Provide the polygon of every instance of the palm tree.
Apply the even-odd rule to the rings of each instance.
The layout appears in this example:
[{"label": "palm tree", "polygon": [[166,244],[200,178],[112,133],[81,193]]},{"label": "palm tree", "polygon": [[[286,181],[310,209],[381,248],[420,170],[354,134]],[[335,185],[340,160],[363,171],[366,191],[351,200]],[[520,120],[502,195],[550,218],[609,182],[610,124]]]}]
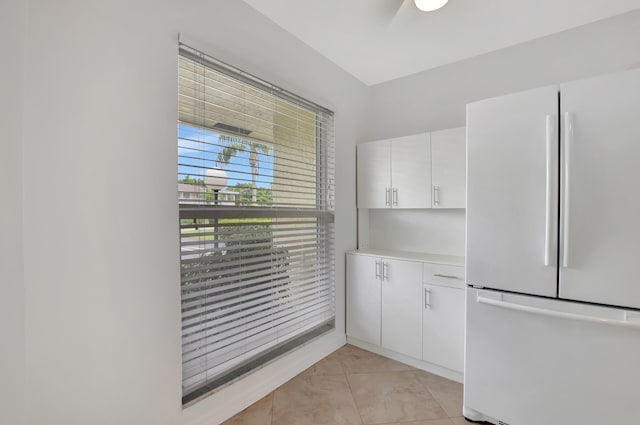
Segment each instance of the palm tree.
[{"label": "palm tree", "polygon": [[220,163],[228,164],[231,158],[239,154],[239,153],[249,151],[249,164],[251,168],[251,186],[252,194],[251,199],[252,205],[256,205],[257,201],[257,189],[256,182],[259,170],[259,158],[258,153],[267,154],[271,151],[267,145],[250,140],[220,136],[220,141],[227,139],[230,143],[222,148],[217,157],[217,162]]}]

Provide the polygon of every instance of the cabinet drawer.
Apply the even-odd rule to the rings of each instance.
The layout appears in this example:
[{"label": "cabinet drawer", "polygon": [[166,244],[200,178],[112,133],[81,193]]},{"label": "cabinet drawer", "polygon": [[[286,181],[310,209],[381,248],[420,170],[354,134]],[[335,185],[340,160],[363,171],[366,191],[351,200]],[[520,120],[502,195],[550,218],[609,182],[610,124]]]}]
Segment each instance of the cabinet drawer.
[{"label": "cabinet drawer", "polygon": [[429,263],[423,263],[423,283],[454,287],[463,289],[465,286],[465,276],[464,267]]}]

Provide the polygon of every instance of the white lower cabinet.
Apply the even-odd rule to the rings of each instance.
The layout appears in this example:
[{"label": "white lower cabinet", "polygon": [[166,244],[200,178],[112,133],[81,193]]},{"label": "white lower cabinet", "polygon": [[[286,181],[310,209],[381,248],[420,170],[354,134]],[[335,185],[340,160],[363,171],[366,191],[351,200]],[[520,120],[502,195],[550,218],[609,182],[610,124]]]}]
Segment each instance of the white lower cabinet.
[{"label": "white lower cabinet", "polygon": [[423,289],[425,302],[423,318],[422,353],[422,359],[458,372],[463,372],[464,344],[464,307],[465,295],[463,289],[434,285],[425,284]]},{"label": "white lower cabinet", "polygon": [[399,353],[416,358],[420,358],[422,353],[422,322],[421,287],[422,263],[395,259],[382,258],[383,267],[382,282],[382,312],[381,317],[382,321],[381,346]]},{"label": "white lower cabinet", "polygon": [[347,254],[347,335],[362,341],[389,349],[395,352],[420,359],[422,352],[422,314],[421,291],[422,264],[418,262],[356,254]]},{"label": "white lower cabinet", "polygon": [[422,346],[422,360],[462,373],[464,365],[464,332],[465,306],[464,267],[437,264],[425,263],[423,273],[423,285]]},{"label": "white lower cabinet", "polygon": [[381,301],[380,258],[366,255],[347,254],[347,277],[346,294],[347,300],[346,315],[347,335],[362,341],[379,346],[381,333]]},{"label": "white lower cabinet", "polygon": [[464,285],[464,267],[364,254],[347,253],[347,336],[351,338],[462,374],[464,351],[464,313],[465,304]]}]

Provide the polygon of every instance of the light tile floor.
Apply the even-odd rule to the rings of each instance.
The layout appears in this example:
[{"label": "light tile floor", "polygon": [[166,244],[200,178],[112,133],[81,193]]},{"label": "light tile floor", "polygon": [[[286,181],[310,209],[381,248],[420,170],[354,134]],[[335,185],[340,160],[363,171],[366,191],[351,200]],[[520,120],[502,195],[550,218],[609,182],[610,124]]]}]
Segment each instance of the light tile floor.
[{"label": "light tile floor", "polygon": [[350,345],[346,345],[289,381],[262,399],[227,421],[223,425],[371,425],[375,424],[396,425],[470,425],[462,417],[462,384],[411,367]]}]

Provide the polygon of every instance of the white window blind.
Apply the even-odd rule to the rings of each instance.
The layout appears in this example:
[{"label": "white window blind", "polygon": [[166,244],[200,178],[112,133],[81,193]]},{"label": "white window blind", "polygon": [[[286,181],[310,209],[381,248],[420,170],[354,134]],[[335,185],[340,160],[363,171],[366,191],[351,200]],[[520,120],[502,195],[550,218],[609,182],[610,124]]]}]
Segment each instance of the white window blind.
[{"label": "white window blind", "polygon": [[188,402],[322,332],[332,328],[335,312],[334,287],[334,174],[333,113],[323,108],[211,58],[181,43],[179,57],[178,194],[180,216],[182,320],[183,402]]}]

